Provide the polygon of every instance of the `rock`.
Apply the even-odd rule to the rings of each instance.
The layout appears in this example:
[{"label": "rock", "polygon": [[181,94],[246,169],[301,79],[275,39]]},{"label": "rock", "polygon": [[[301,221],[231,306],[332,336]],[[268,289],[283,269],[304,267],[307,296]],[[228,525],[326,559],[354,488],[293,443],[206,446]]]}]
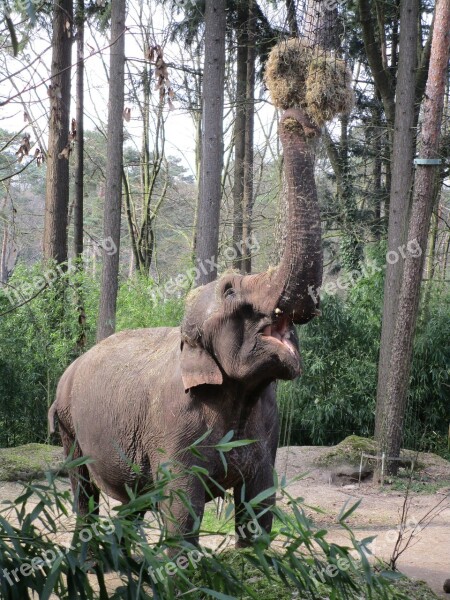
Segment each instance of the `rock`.
[{"label": "rock", "polygon": [[[359,469],[361,458],[361,453],[370,454],[368,455],[377,456],[377,445],[375,440],[354,435],[351,435],[335,446],[329,447],[326,452],[321,457],[316,460],[316,465],[320,467],[326,467],[330,468],[342,465],[351,465],[355,471]],[[424,468],[423,462],[417,460],[417,453],[403,449],[401,450],[403,460],[398,463],[401,468],[411,469],[411,458],[416,459],[414,467],[416,469]],[[373,473],[377,461],[364,458],[363,468],[371,473]]]},{"label": "rock", "polygon": [[[0,481],[11,481],[39,479],[44,477],[46,471],[50,471],[54,473],[60,471],[64,460],[63,449],[60,447],[34,443],[11,448],[6,448],[0,449]],[[66,475],[67,471],[61,471],[61,475]]]},{"label": "rock", "polygon": [[337,467],[343,465],[351,466],[359,472],[359,468],[361,457],[361,452],[372,454],[376,454],[376,442],[373,440],[353,435],[347,437],[337,445],[329,448],[327,452],[316,461],[318,466],[327,467]]}]

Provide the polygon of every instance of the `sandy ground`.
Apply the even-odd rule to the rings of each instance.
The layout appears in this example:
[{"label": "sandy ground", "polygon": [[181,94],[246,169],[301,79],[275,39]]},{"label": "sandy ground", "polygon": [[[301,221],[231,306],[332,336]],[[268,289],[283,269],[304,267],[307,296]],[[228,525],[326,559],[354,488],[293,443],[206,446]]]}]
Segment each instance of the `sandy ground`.
[{"label": "sandy ground", "polygon": [[[348,521],[358,539],[377,536],[370,550],[378,557],[388,561],[391,556],[397,536],[404,500],[404,493],[390,491],[388,484],[383,488],[364,482],[359,488],[356,482],[339,486],[339,482],[331,483],[334,475],[329,471],[315,468],[314,462],[324,450],[316,447],[294,447],[289,449],[280,449],[277,460],[277,470],[279,474],[285,474],[288,481],[305,472],[304,478],[286,487],[290,494],[304,499],[305,504],[322,509],[325,514],[318,514],[313,511],[309,511],[314,521],[323,525],[329,532],[328,540],[340,543],[346,541],[341,529],[336,523],[337,517],[345,502],[349,502],[349,506],[361,498],[361,504]],[[411,494],[408,515],[408,521],[411,526],[419,525],[422,518],[440,502],[442,509],[429,525],[421,529],[398,561],[398,568],[411,578],[424,580],[437,595],[443,598],[450,598],[443,590],[443,583],[450,575],[450,488],[444,488],[433,494]],[[447,466],[428,467],[426,474],[430,480],[450,479],[450,462]]]},{"label": "sandy ground", "polygon": [[[361,498],[361,504],[348,521],[358,539],[377,536],[372,546],[373,553],[380,558],[389,560],[397,538],[397,530],[404,501],[404,495],[390,490],[388,485],[383,488],[364,482],[361,486],[335,477],[332,472],[316,467],[315,461],[325,449],[313,447],[280,448],[277,461],[277,470],[280,476],[285,475],[288,482],[302,474],[302,479],[288,484],[286,489],[291,496],[302,498],[306,506],[319,508],[324,513],[317,513],[311,507],[306,510],[315,522],[329,530],[328,541],[346,543],[346,535],[336,521],[345,502],[354,503]],[[411,494],[408,521],[413,525],[419,523],[424,516],[441,501],[441,510],[431,523],[420,531],[398,561],[398,568],[412,578],[426,581],[436,594],[443,598],[450,598],[442,589],[443,583],[450,575],[450,488],[444,488],[433,494]],[[23,488],[20,483],[0,482],[0,500],[11,500],[18,496]],[[73,518],[60,520],[61,529],[55,541],[66,542],[70,539],[70,531],[73,525]],[[447,468],[440,466],[429,469],[427,475],[436,480],[450,478],[450,462]],[[201,541],[206,545],[213,548],[222,541],[220,536],[211,536]],[[118,582],[117,577],[108,574],[108,584],[112,589]],[[115,502],[103,500],[102,512],[107,512]],[[68,480],[60,479],[59,486],[63,489],[68,488]],[[30,500],[30,511],[35,501]]]}]

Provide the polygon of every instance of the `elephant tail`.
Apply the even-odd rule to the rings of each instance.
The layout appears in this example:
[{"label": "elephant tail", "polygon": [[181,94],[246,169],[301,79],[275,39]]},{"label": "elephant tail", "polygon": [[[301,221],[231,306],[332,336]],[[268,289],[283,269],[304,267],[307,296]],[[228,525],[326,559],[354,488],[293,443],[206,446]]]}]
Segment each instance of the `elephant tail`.
[{"label": "elephant tail", "polygon": [[55,432],[55,416],[57,408],[56,405],[56,400],[51,406],[48,412],[48,423],[49,433],[52,434]]}]

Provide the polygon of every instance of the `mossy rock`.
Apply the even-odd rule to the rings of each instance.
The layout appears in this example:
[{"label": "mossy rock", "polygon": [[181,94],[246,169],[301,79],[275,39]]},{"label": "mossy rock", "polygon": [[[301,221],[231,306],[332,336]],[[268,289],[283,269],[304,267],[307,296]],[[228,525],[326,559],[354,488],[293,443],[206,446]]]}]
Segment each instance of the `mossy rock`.
[{"label": "mossy rock", "polygon": [[46,471],[58,472],[62,475],[67,475],[66,471],[62,471],[61,467],[64,461],[63,449],[61,447],[35,443],[11,448],[6,448],[0,449],[0,480],[7,481],[30,480],[43,478]]},{"label": "mossy rock", "polygon": [[[336,446],[331,447],[321,456],[316,461],[317,466],[331,468],[343,465],[353,466],[359,468],[362,452],[372,455],[377,455],[377,445],[375,440],[354,435],[350,435]],[[415,459],[414,470],[420,469],[424,467],[423,461],[418,459],[418,455],[423,454],[401,449],[401,458],[405,460],[399,463],[399,467],[410,468],[410,460]],[[375,465],[375,461],[367,461],[366,459],[365,463],[370,462],[365,466],[370,468],[372,472]]]},{"label": "mossy rock", "polygon": [[376,454],[377,446],[374,440],[353,435],[350,435],[337,445],[329,448],[329,450],[317,459],[316,464],[322,467],[332,467],[344,464],[354,466],[359,466],[361,458],[361,452],[369,454]]}]

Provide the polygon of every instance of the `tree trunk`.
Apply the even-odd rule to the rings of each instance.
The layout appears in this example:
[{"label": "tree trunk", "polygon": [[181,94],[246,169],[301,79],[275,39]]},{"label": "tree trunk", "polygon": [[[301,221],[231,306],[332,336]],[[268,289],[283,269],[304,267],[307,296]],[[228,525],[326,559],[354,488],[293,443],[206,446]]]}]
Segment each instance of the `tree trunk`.
[{"label": "tree trunk", "polygon": [[382,126],[381,121],[381,111],[378,105],[372,111],[372,122],[373,126],[372,133],[372,154],[373,158],[372,173],[372,187],[374,218],[374,222],[372,226],[372,230],[377,240],[381,239],[382,228],[381,221],[381,211],[384,194],[382,186],[382,143],[381,130]]},{"label": "tree trunk", "polygon": [[[414,335],[418,312],[422,274],[433,203],[433,190],[439,170],[439,166],[424,165],[418,164],[416,168],[414,193],[408,238],[409,242],[422,249],[420,257],[406,254],[397,316],[392,343],[391,362],[386,389],[386,399],[383,414],[384,418],[382,430],[384,434],[381,438],[382,448],[388,456],[398,457],[400,452],[410,373]],[[450,45],[450,0],[437,0],[428,80],[426,87],[421,134],[419,146],[420,150],[419,155],[422,159],[436,159],[439,155],[439,145]],[[388,472],[396,474],[398,467],[398,463],[388,464]]]},{"label": "tree trunk", "polygon": [[[84,0],[77,0],[75,20],[77,35],[76,99],[76,142],[75,147],[76,157],[75,178],[74,221],[74,254],[77,261],[77,269],[81,272],[83,268],[83,258],[84,190],[84,18]],[[82,352],[86,344],[86,314],[84,308],[83,290],[81,284],[76,282],[76,297],[78,316],[78,328],[77,349]]]},{"label": "tree trunk", "polygon": [[221,195],[221,178],[223,163],[223,119],[225,62],[226,0],[206,0],[205,19],[205,55],[203,85],[203,133],[201,191],[198,213],[198,224],[196,246],[196,257],[198,264],[198,275],[196,279],[196,285],[202,285],[214,280],[217,276],[217,263]]},{"label": "tree trunk", "polygon": [[81,258],[83,251],[83,212],[84,190],[84,0],[78,0],[76,12],[77,44],[76,90],[76,143],[75,147],[76,157],[75,180],[74,224],[74,252],[76,258]]},{"label": "tree trunk", "polygon": [[251,252],[251,247],[253,200],[253,182],[254,160],[254,106],[255,84],[255,63],[256,59],[255,34],[255,21],[253,7],[253,0],[249,0],[248,29],[247,68],[246,93],[245,143],[244,177],[243,210],[243,225],[242,238],[244,251],[243,272],[248,274],[251,273],[251,265],[252,261]]},{"label": "tree trunk", "polygon": [[297,18],[296,13],[296,5],[295,0],[286,0],[287,20],[289,28],[289,33],[291,37],[299,37],[299,31]]},{"label": "tree trunk", "polygon": [[241,269],[242,265],[243,214],[244,180],[244,167],[246,146],[245,141],[246,132],[247,70],[248,38],[247,32],[248,22],[248,4],[246,0],[241,0],[238,5],[237,47],[236,88],[236,115],[234,127],[234,144],[235,148],[234,161],[233,206],[233,244],[237,254],[232,266],[237,269]]},{"label": "tree trunk", "polygon": [[[371,0],[358,0],[359,16],[362,29],[362,37],[368,61],[376,89],[382,100],[388,124],[392,127],[395,119],[395,105],[394,84],[389,69],[385,69],[383,65],[383,59],[381,47],[375,36],[376,28],[373,18],[374,10]],[[415,12],[417,2],[416,0],[411,0],[412,8]],[[404,11],[408,2],[402,2]],[[417,46],[414,50],[414,57],[417,51]]]},{"label": "tree trunk", "polygon": [[7,258],[8,242],[8,226],[5,222],[3,234],[3,239],[0,258],[0,284],[6,284],[8,280]]},{"label": "tree trunk", "polygon": [[327,7],[323,0],[307,0],[305,4],[304,19],[302,30],[302,35],[309,45],[316,48],[319,55],[322,53],[323,49],[337,51],[341,45],[340,40],[342,32],[342,26],[337,7],[333,8]]},{"label": "tree trunk", "polygon": [[[418,0],[402,0],[400,22],[400,44],[398,74],[397,80],[394,134],[391,158],[392,169],[391,190],[389,206],[388,251],[399,253],[399,248],[404,244],[406,235],[411,193],[414,151],[415,147],[414,118],[415,72],[417,64]],[[382,440],[385,434],[382,430],[382,424],[385,419],[383,404],[386,396],[386,386],[392,358],[392,343],[403,269],[403,258],[390,265],[389,261],[386,266],[382,328],[378,372],[375,436],[379,443],[383,445]]]},{"label": "tree trunk", "polygon": [[355,271],[359,269],[362,256],[362,249],[357,229],[357,208],[350,171],[349,158],[349,146],[348,131],[349,119],[347,115],[341,116],[341,134],[339,150],[340,176],[342,184],[338,190],[338,199],[342,215],[341,219],[342,235],[340,243],[340,261],[343,268],[350,272]]},{"label": "tree trunk", "polygon": [[124,74],[125,50],[125,26],[126,4],[125,0],[112,1],[110,67],[108,117],[107,165],[104,216],[104,238],[112,240],[115,252],[109,252],[103,251],[103,263],[99,317],[97,331],[97,341],[100,341],[115,332],[116,305],[118,285],[122,192],[123,145]]},{"label": "tree trunk", "polygon": [[53,17],[51,80],[48,91],[50,105],[49,136],[47,160],[45,216],[44,221],[43,254],[45,260],[55,260],[58,264],[67,262],[68,246],[67,236],[69,195],[69,165],[68,156],[60,158],[60,154],[69,144],[69,115],[70,103],[72,32],[73,8],[72,0],[55,0]]}]

